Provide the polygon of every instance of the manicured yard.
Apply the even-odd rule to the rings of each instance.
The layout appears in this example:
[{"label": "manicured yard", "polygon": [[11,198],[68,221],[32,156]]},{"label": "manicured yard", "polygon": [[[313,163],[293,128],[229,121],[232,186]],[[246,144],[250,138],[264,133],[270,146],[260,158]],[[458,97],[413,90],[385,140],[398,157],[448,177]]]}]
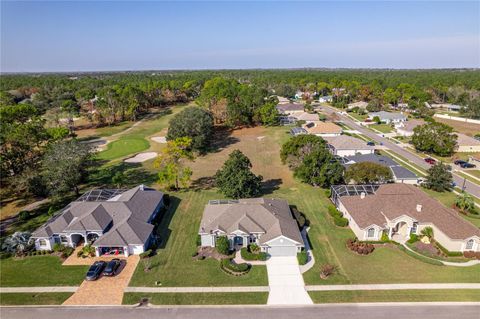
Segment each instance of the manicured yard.
[{"label": "manicured yard", "polygon": [[71,293],[58,292],[60,293],[0,293],[0,305],[4,306],[9,305],[60,305],[73,294]]},{"label": "manicured yard", "polygon": [[314,303],[348,303],[371,302],[422,302],[427,301],[431,302],[435,301],[439,302],[444,301],[480,301],[480,290],[464,289],[460,289],[456,290],[382,290],[360,291],[314,291],[308,292]]},{"label": "manicured yard", "polygon": [[98,156],[100,159],[107,160],[111,160],[127,156],[127,155],[132,154],[143,151],[149,148],[150,146],[149,142],[142,138],[138,138],[124,137],[112,142],[107,145],[107,149],[99,153]]},{"label": "manicured yard", "polygon": [[246,304],[266,304],[268,296],[268,292],[248,292],[244,293],[155,293],[151,294],[145,293],[125,293],[124,295],[123,304],[134,304],[139,302],[144,297],[149,298],[150,303],[158,305],[226,305],[235,304],[239,305]]},{"label": "manicured yard", "polygon": [[393,132],[391,125],[383,124],[372,124],[374,125],[369,125],[370,128],[374,129],[383,133],[389,133]]},{"label": "manicured yard", "polygon": [[354,118],[359,121],[363,122],[364,120],[368,118],[368,115],[364,114],[366,115],[360,115],[356,113],[352,112],[348,113],[348,115],[352,116]]},{"label": "manicured yard", "polygon": [[59,258],[55,256],[33,256],[20,259],[9,258],[0,260],[1,269],[0,274],[0,286],[7,287],[51,286],[73,286],[80,285],[89,266],[62,266]]}]

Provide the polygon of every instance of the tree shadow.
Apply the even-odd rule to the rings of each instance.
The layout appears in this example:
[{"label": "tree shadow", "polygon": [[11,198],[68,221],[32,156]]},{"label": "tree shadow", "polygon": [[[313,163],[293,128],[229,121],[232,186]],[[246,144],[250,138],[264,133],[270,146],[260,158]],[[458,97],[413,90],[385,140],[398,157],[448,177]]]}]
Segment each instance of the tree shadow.
[{"label": "tree shadow", "polygon": [[264,195],[267,195],[272,193],[280,188],[280,186],[283,182],[284,181],[280,178],[276,179],[271,179],[263,181],[261,186],[262,188],[261,192],[263,196]]},{"label": "tree shadow", "polygon": [[190,188],[194,191],[208,190],[213,188],[215,185],[215,180],[213,176],[205,176],[207,177],[202,177],[192,181],[191,186]]},{"label": "tree shadow", "polygon": [[181,201],[181,199],[175,196],[169,196],[169,201],[168,208],[164,212],[154,230],[154,232],[157,237],[157,249],[164,249],[170,237],[172,231],[169,227],[171,221]]},{"label": "tree shadow", "polygon": [[97,161],[96,165],[98,165],[90,175],[88,182],[88,186],[93,187],[105,187],[116,188],[117,186],[113,184],[112,179],[113,176],[120,172],[124,174],[124,181],[121,188],[129,188],[143,184],[151,185],[156,181],[157,175],[144,169],[141,163],[127,163],[123,162],[107,167],[101,167],[102,161]]},{"label": "tree shadow", "polygon": [[208,150],[209,153],[216,153],[221,151],[229,146],[239,142],[240,140],[237,138],[232,136],[232,131],[224,128],[223,128],[215,130],[212,138],[212,141]]}]

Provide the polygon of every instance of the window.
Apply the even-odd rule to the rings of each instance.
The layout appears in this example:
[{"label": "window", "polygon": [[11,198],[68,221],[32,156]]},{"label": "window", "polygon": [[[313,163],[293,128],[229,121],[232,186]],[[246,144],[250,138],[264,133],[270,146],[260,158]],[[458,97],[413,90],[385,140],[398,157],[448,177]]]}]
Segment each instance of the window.
[{"label": "window", "polygon": [[61,243],[68,243],[68,238],[67,237],[62,235],[63,236],[60,236]]},{"label": "window", "polygon": [[474,241],[475,240],[472,239],[468,240],[466,246],[466,250],[472,250],[473,248]]},{"label": "window", "polygon": [[256,238],[254,237],[249,237],[249,243],[251,243],[249,244],[256,243]]},{"label": "window", "polygon": [[367,237],[370,238],[374,237],[375,233],[375,229],[373,228],[369,228],[371,229],[368,229],[367,233]]},{"label": "window", "polygon": [[412,233],[410,234],[416,234],[417,232],[418,223],[414,222],[410,232]]},{"label": "window", "polygon": [[39,245],[42,246],[42,247],[47,245],[46,240],[44,239],[40,239],[39,241]]}]

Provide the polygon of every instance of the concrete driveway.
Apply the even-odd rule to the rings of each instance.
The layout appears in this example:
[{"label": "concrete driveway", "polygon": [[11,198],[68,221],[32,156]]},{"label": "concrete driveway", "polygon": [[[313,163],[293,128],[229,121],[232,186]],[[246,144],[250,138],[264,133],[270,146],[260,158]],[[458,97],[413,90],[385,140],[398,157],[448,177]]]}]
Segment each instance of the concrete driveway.
[{"label": "concrete driveway", "polygon": [[313,304],[312,300],[305,289],[305,287],[296,256],[290,257],[272,257],[266,261],[270,291],[267,303],[269,305],[300,305]]}]

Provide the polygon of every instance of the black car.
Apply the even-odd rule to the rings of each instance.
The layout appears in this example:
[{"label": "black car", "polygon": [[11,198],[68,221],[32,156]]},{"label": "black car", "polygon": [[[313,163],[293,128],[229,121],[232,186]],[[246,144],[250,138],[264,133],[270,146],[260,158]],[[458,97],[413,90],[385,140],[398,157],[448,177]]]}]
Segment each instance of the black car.
[{"label": "black car", "polygon": [[476,166],[476,165],[466,162],[463,163],[459,165],[463,168],[475,168]]},{"label": "black car", "polygon": [[456,165],[462,166],[463,165],[467,163],[466,161],[460,160],[455,160],[454,163]]},{"label": "black car", "polygon": [[95,263],[91,265],[86,275],[86,277],[85,279],[89,281],[93,281],[97,279],[99,277],[106,265],[106,262],[102,261],[96,261]]},{"label": "black car", "polygon": [[116,272],[121,264],[121,263],[120,259],[115,258],[108,262],[103,272],[103,275],[106,276],[113,276],[117,273]]},{"label": "black car", "polygon": [[366,145],[371,146],[375,146],[375,143],[372,141],[370,141],[366,143],[368,144]]}]

